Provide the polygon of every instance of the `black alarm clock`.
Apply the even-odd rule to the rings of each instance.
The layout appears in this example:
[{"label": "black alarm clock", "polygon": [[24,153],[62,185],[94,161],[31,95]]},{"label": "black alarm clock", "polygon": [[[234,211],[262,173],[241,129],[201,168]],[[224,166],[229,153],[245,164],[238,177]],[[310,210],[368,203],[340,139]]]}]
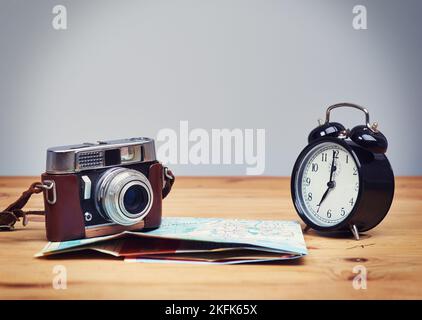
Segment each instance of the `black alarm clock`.
[{"label": "black alarm clock", "polygon": [[[352,103],[338,103],[327,108],[325,122],[310,132],[308,139],[308,143],[297,159],[293,169],[291,181],[291,193],[295,208],[301,218],[309,228],[324,232],[352,232],[355,238],[359,240],[359,233],[372,229],[382,221],[388,212],[392,203],[394,192],[394,175],[390,164],[385,154],[388,144],[386,137],[378,130],[377,122],[371,125],[367,109]],[[357,126],[350,130],[337,122],[330,122],[330,113],[334,108],[351,107],[365,112],[366,124]]]}]

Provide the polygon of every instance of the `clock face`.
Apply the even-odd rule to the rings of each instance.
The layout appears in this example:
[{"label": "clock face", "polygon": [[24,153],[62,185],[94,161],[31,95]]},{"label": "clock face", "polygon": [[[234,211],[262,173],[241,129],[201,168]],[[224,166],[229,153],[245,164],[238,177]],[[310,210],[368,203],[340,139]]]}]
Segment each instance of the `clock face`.
[{"label": "clock face", "polygon": [[337,225],[346,219],[352,211],[355,206],[359,193],[360,183],[357,163],[351,153],[345,148],[339,144],[332,142],[322,142],[313,147],[303,158],[299,165],[295,180],[295,191],[297,200],[297,204],[308,219],[318,226],[323,227],[329,227]]}]

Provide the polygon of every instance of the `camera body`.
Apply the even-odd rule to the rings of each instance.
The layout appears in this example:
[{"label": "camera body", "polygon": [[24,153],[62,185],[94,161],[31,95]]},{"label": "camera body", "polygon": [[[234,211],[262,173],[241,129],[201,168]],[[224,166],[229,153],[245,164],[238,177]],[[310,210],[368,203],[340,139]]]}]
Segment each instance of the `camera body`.
[{"label": "camera body", "polygon": [[160,226],[162,213],[162,200],[168,193],[174,180],[173,173],[156,160],[154,141],[149,138],[132,138],[120,140],[101,141],[96,144],[88,143],[77,145],[55,147],[47,149],[47,167],[42,179],[44,185],[50,186],[44,193],[47,239],[54,242],[103,236],[117,233],[127,230],[153,229]]}]

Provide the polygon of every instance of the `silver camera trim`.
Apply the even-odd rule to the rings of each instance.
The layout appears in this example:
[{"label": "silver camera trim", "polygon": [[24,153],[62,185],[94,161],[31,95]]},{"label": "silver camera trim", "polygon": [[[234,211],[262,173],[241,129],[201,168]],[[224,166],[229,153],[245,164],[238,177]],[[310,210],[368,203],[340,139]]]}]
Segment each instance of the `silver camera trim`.
[{"label": "silver camera trim", "polygon": [[[95,202],[98,212],[107,220],[121,225],[128,226],[135,224],[143,220],[152,208],[153,200],[153,192],[151,184],[145,175],[138,171],[125,168],[118,167],[107,170],[101,177],[97,185],[95,193]],[[149,201],[146,206],[141,212],[134,214],[127,211],[123,202],[124,195],[128,188],[134,185],[139,185],[145,188],[147,192]]]},{"label": "silver camera trim", "polygon": [[[154,140],[146,137],[135,138],[105,141],[100,141],[96,144],[91,143],[87,143],[76,145],[68,145],[49,148],[47,151],[46,172],[50,174],[69,174],[85,171],[120,166],[145,162],[155,161],[156,157]],[[124,163],[106,166],[104,156],[106,150],[121,149],[131,147],[134,152],[134,158],[130,160],[125,160]],[[91,165],[83,166],[81,164],[80,158],[89,153],[93,153],[95,160],[92,161],[88,159]]]}]

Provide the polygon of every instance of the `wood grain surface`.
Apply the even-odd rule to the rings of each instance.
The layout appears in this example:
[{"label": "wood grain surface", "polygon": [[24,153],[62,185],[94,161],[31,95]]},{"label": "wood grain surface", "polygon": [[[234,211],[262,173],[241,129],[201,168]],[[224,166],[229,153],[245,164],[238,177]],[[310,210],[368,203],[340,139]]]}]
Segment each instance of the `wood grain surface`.
[{"label": "wood grain surface", "polygon": [[[27,227],[17,226],[15,231],[0,233],[0,299],[229,299],[394,299],[422,299],[422,177],[417,177],[396,178],[396,192],[393,205],[387,217],[379,226],[365,234],[359,242],[351,238],[324,237],[311,230],[304,236],[309,250],[309,256],[295,262],[247,265],[196,265],[128,263],[99,253],[76,253],[58,258],[38,259],[32,257],[46,244],[42,217],[33,217]],[[164,201],[164,216],[222,217],[227,218],[298,220],[290,198],[289,178],[209,178],[205,177],[185,178],[178,177],[173,193]],[[1,177],[0,182],[0,207],[4,208],[17,197],[36,177]],[[54,275],[53,270],[58,264],[67,268],[67,290],[54,290],[52,284]],[[367,289],[355,290],[352,284],[355,274],[353,268],[360,265],[366,267],[368,278]],[[28,209],[42,209],[42,196],[37,194],[29,203]]]}]

